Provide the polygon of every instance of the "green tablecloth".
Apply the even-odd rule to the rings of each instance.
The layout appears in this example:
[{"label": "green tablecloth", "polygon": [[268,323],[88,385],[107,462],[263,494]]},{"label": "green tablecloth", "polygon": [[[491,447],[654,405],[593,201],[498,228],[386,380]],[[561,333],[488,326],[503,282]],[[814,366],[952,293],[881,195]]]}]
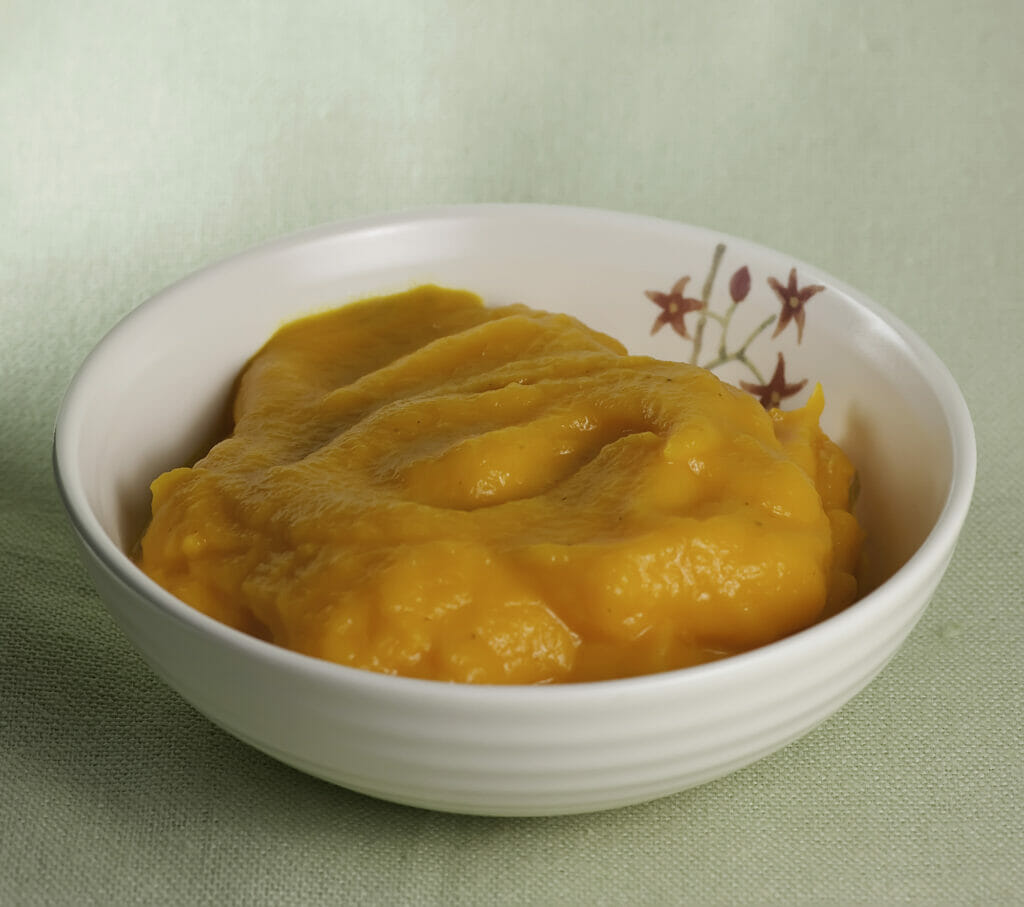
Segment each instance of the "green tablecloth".
[{"label": "green tablecloth", "polygon": [[[1024,903],[1024,596],[1022,592],[1022,398],[1024,154],[1024,8],[1013,0],[970,3],[679,3],[668,0],[521,2],[354,0],[296,3],[7,0],[0,16],[0,903],[406,903],[411,904]],[[728,778],[657,802],[596,815],[536,820],[467,819],[380,803],[311,779],[262,756],[214,728],[156,680],[115,629],[79,563],[51,479],[48,445],[61,392],[86,352],[122,314],[190,270],[258,241],[325,221],[426,204],[475,201],[540,201],[623,209],[698,223],[757,240],[817,264],[877,299],[922,333],[960,381],[976,421],[981,466],[973,511],[946,579],[908,643],[874,683],[826,724],[774,756]]]}]

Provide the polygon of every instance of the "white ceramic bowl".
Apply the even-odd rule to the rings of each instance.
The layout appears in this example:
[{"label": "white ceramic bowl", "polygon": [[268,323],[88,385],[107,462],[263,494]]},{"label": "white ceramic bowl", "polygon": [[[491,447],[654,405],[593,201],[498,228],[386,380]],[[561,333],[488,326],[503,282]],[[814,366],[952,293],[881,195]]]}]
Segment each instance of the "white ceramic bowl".
[{"label": "white ceramic bowl", "polygon": [[[963,398],[947,370],[919,338],[879,306],[821,272],[777,252],[701,229],[633,215],[540,206],[468,206],[373,218],[319,229],[241,254],[172,286],[122,320],[86,359],[68,391],[56,424],[54,455],[57,481],[94,583],[118,622],[155,671],[187,700],[232,734],[293,766],[358,791],[408,804],[466,813],[536,815],[598,810],[655,798],[726,774],[780,748],[838,709],[880,670],[912,629],[947,566],[969,505],[975,470],[974,434]],[[517,687],[459,685],[384,676],[308,658],[236,632],[181,603],[140,573],[128,556],[146,521],[151,478],[184,461],[211,438],[241,365],[283,321],[318,309],[427,282],[474,290],[494,305],[514,301],[570,313],[620,338],[635,352],[689,360],[694,346],[669,324],[651,335],[657,316],[671,308],[670,291],[684,275],[691,277],[679,296],[699,299],[707,289],[707,309],[722,318],[734,307],[724,341],[727,355],[742,347],[763,381],[738,360],[718,369],[725,378],[765,385],[784,355],[786,384],[811,381],[783,404],[797,404],[819,380],[827,392],[824,426],[858,465],[862,484],[860,515],[870,537],[870,593],[844,612],[776,644],[716,663],[652,676],[574,685]],[[721,331],[714,317],[707,319],[699,362],[717,358]],[[793,318],[756,331],[789,304]],[[701,313],[690,312],[684,324],[692,338]]]}]

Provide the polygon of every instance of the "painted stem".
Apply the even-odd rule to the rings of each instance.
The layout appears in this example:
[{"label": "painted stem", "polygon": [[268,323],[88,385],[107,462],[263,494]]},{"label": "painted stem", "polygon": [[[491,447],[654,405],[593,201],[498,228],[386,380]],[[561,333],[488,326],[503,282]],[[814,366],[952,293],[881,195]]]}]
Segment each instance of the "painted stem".
[{"label": "painted stem", "polygon": [[[763,376],[753,363],[746,356],[747,349],[760,334],[776,321],[777,316],[773,315],[767,318],[756,328],[751,333],[740,347],[733,353],[727,353],[725,345],[725,334],[723,328],[723,339],[719,351],[718,358],[703,367],[711,370],[731,361],[738,361],[748,368],[759,384],[765,384]],[[735,302],[726,317],[726,325],[736,307]]]},{"label": "painted stem", "polygon": [[715,248],[712,264],[702,289],[701,300],[704,304],[701,314],[696,327],[691,360],[691,364],[697,365],[702,347],[704,331],[709,313],[707,307],[714,281],[721,261],[725,251],[725,245],[720,243]]}]

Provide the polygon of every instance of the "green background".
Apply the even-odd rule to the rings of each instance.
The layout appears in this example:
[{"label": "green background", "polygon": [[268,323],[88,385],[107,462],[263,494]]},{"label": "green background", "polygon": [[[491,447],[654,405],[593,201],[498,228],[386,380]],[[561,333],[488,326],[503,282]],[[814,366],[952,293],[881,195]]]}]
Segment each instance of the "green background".
[{"label": "green background", "polygon": [[[1014,2],[537,2],[105,2],[6,1],[0,17],[0,903],[354,903],[463,904],[1024,903],[1024,616],[1022,612],[1022,247],[1024,120],[1024,6]],[[375,802],[284,768],[215,729],[153,677],[113,626],[77,559],[50,475],[49,444],[59,398],[83,356],[120,316],[181,275],[253,243],[322,222],[430,203],[539,200],[663,215],[744,236],[814,263],[872,296],[917,329],[960,382],[977,424],[980,464],[974,507],[946,579],[907,644],[873,684],[823,726],[770,758],[720,781],[653,803],[591,816],[522,820],[455,817]]]}]

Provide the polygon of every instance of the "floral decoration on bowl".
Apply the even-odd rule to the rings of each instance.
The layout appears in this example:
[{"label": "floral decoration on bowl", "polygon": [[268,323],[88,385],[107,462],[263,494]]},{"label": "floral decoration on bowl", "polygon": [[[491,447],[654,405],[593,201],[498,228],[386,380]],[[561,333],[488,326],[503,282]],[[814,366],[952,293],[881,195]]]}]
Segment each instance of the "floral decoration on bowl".
[{"label": "floral decoration on bowl", "polygon": [[[730,335],[734,314],[751,293],[752,279],[749,267],[744,264],[731,275],[728,286],[729,300],[722,311],[713,310],[710,303],[713,287],[726,247],[721,243],[716,246],[711,264],[699,297],[688,296],[686,292],[692,276],[686,275],[679,278],[668,292],[648,290],[644,294],[661,309],[651,329],[652,335],[668,325],[691,346],[689,363],[713,370],[730,362],[740,363],[749,371],[754,381],[741,380],[738,385],[758,398],[765,410],[779,407],[782,401],[799,393],[809,381],[806,377],[793,382],[787,379],[785,355],[779,350],[771,377],[766,380],[765,373],[749,355],[750,347],[775,323],[775,329],[768,339],[774,341],[793,323],[795,327],[797,344],[802,343],[808,301],[826,288],[819,284],[800,285],[796,268],[791,268],[786,283],[769,274],[765,281],[780,302],[780,313],[765,318],[735,346]],[[715,321],[721,330],[717,350],[700,360],[705,351],[705,333],[709,321]],[[686,317],[694,314],[692,335],[687,325]]]}]

